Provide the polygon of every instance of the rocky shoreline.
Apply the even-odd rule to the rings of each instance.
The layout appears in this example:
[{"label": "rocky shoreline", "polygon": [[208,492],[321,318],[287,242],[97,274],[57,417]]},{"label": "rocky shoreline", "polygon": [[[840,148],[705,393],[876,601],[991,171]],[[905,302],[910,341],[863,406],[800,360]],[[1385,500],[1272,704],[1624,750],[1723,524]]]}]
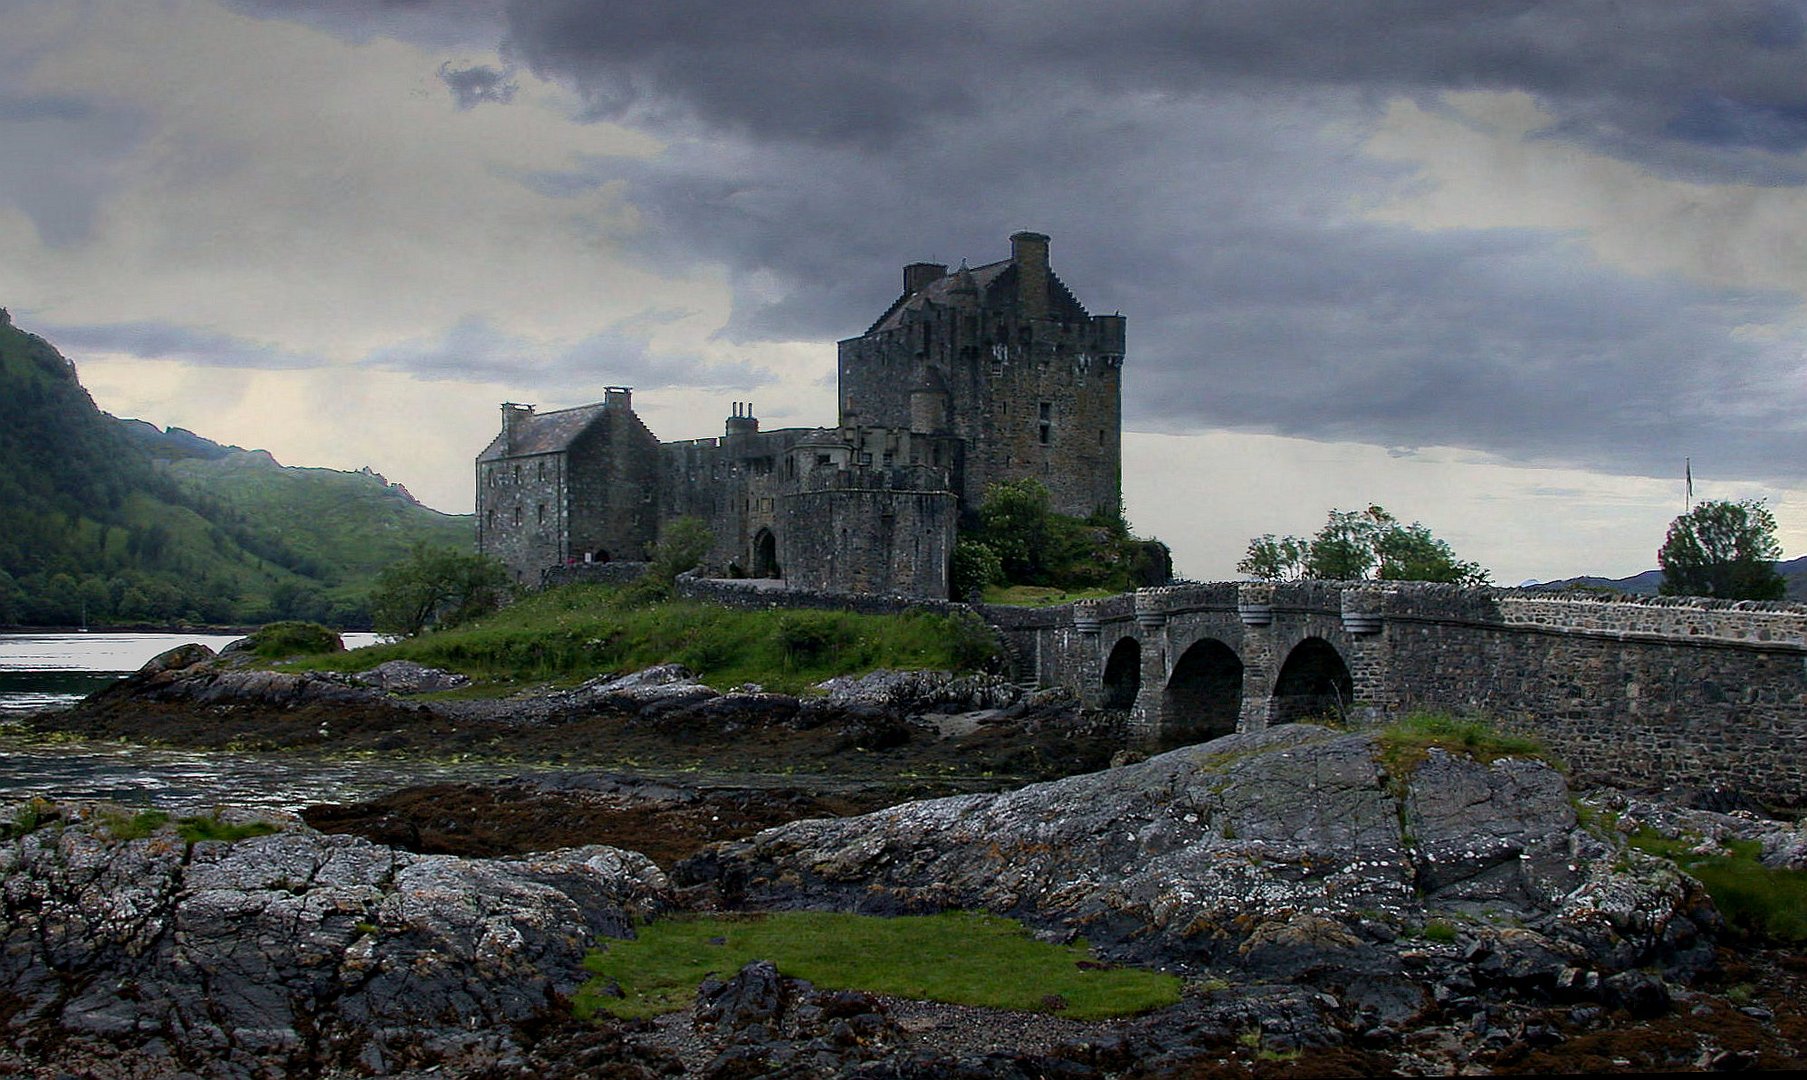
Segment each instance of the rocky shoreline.
[{"label": "rocky shoreline", "polygon": [[[168,658],[40,728],[214,745],[318,746],[325,737],[422,753],[461,728],[494,753],[563,754],[580,766],[552,778],[404,789],[370,802],[268,817],[276,832],[235,840],[186,838],[170,821],[139,831],[120,808],[31,804],[0,808],[0,895],[7,933],[0,972],[0,1067],[30,1076],[755,1076],[1273,1076],[1774,1069],[1800,1066],[1807,1051],[1807,962],[1799,952],[1740,943],[1694,880],[1626,845],[1610,821],[1713,844],[1751,841],[1770,865],[1807,868],[1807,834],[1795,825],[1613,792],[1571,793],[1559,772],[1533,759],[1480,760],[1434,749],[1408,765],[1389,758],[1370,736],[1293,724],[1107,767],[1111,721],[994,681],[893,673],[826,687],[818,699],[701,688],[681,670],[659,669],[512,702],[409,699],[429,673],[393,670],[375,680],[237,670],[193,654]],[[1136,1018],[1083,1022],[813,988],[760,964],[712,978],[692,1010],[651,1021],[575,1022],[567,1007],[594,936],[626,936],[636,919],[681,912],[799,909],[900,913],[965,908],[1011,915],[1047,940],[1087,939],[1104,962],[1160,966],[1187,979],[1181,1003]],[[625,754],[747,768],[794,753],[821,776],[690,783],[599,771]]]}]

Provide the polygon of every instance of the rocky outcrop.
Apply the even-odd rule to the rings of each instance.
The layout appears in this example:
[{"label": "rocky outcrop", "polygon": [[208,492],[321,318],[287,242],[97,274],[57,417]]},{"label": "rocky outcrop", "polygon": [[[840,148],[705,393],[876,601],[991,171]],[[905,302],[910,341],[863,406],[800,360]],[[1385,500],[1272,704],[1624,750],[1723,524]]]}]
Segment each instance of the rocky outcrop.
[{"label": "rocky outcrop", "polygon": [[607,847],[578,848],[504,862],[412,855],[347,836],[323,836],[290,818],[275,833],[234,841],[184,839],[173,825],[103,805],[0,807],[10,825],[0,843],[0,1032],[0,1068],[28,1060],[91,1076],[310,1076],[334,1069],[379,1073],[414,1067],[484,1068],[520,1058],[523,1026],[545,1020],[586,977],[580,962],[597,935],[628,936],[631,918],[661,903],[664,877],[644,856]]},{"label": "rocky outcrop", "polygon": [[675,879],[747,907],[827,907],[886,913],[976,908],[1017,916],[1054,938],[1085,937],[1110,957],[1194,971],[1235,969],[1242,980],[1309,983],[1329,991],[1358,1026],[1397,1023],[1437,1004],[1499,992],[1610,996],[1613,976],[1653,964],[1683,971],[1705,962],[1713,915],[1697,885],[1671,867],[1580,827],[1561,774],[1538,761],[1506,759],[1487,764],[1434,749],[1421,764],[1389,774],[1373,737],[1293,724],[1177,750],[1134,765],[995,794],[961,796],[902,805],[859,818],[792,822],[679,864]]}]

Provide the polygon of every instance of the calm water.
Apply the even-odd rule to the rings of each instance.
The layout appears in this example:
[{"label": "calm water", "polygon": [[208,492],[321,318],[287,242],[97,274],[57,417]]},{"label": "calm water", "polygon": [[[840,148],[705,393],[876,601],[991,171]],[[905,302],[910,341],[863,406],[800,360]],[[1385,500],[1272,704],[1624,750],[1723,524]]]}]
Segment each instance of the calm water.
[{"label": "calm water", "polygon": [[[408,784],[508,774],[512,770],[471,766],[437,767],[409,761],[405,773],[384,761],[344,761],[293,753],[267,754],[150,749],[114,743],[57,743],[0,733],[0,801],[38,795],[56,798],[104,798],[132,805],[155,805],[178,813],[200,813],[223,803],[294,810],[314,802],[355,800]],[[63,706],[139,668],[147,660],[178,645],[196,641],[217,650],[236,639],[237,635],[90,634],[0,634],[0,721],[8,713]],[[345,643],[352,648],[375,642],[375,635],[347,634]]]}]

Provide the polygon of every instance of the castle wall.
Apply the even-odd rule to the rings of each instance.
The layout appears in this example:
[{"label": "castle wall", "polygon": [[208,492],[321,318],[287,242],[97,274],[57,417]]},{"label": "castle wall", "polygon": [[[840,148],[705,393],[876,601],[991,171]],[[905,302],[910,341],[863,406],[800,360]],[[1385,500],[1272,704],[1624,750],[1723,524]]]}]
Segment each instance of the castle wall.
[{"label": "castle wall", "polygon": [[787,582],[798,588],[837,592],[864,592],[930,597],[948,596],[948,573],[958,514],[958,500],[948,491],[903,491],[874,487],[838,487],[792,493],[779,499],[778,543]]},{"label": "castle wall", "polygon": [[478,550],[502,560],[517,584],[537,585],[541,569],[564,561],[564,528],[566,465],[563,453],[552,453],[477,464],[477,488]]},{"label": "castle wall", "polygon": [[587,554],[594,561],[643,559],[657,533],[660,511],[658,496],[659,442],[631,410],[624,408],[605,408],[599,420],[573,442],[567,454],[566,507],[568,545],[560,557],[542,565],[551,566],[567,561],[584,562]]},{"label": "castle wall", "polygon": [[1031,477],[1048,486],[1055,511],[1077,517],[1119,506],[1121,483],[1121,370],[1125,349],[1125,320],[1120,316],[1090,316],[1048,267],[1047,237],[1022,232],[1014,237],[1011,261],[947,275],[932,264],[914,264],[905,270],[906,293],[868,334],[839,342],[838,371],[843,425],[875,425],[924,431],[940,422],[966,446],[955,489],[969,509],[982,502],[987,485]]}]

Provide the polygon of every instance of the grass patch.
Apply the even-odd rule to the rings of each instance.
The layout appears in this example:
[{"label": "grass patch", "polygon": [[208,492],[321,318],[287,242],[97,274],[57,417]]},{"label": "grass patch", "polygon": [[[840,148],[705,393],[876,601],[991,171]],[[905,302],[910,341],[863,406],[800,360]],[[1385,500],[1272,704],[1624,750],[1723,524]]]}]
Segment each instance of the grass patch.
[{"label": "grass patch", "polygon": [[[752,960],[768,959],[787,975],[808,980],[823,989],[853,989],[934,1001],[1027,1011],[1047,1011],[1049,1001],[1064,1001],[1062,1015],[1083,1019],[1130,1015],[1177,1002],[1181,980],[1164,972],[1097,965],[1083,945],[1061,947],[1036,941],[1013,919],[961,912],[891,918],[815,912],[788,912],[746,917],[670,918],[642,927],[635,941],[608,941],[586,959],[586,966],[597,975],[577,994],[575,1005],[581,1017],[604,1011],[626,1019],[688,1009],[698,984],[711,973],[727,977]],[[606,996],[601,989],[612,981],[624,996]]]},{"label": "grass patch", "polygon": [[1506,757],[1529,758],[1560,767],[1560,763],[1537,739],[1498,732],[1487,719],[1478,716],[1460,717],[1444,712],[1416,711],[1399,718],[1376,732],[1382,766],[1393,777],[1408,777],[1427,757],[1430,749],[1435,748],[1469,757],[1484,764]]},{"label": "grass patch", "polygon": [[319,624],[301,621],[281,621],[264,625],[248,636],[247,641],[253,654],[264,659],[280,659],[288,656],[341,652],[345,649],[342,640],[337,632]]},{"label": "grass patch", "polygon": [[754,681],[774,691],[794,692],[836,675],[862,674],[878,668],[978,671],[996,654],[993,634],[974,616],[944,616],[921,610],[886,616],[811,610],[743,610],[684,600],[647,603],[619,587],[581,583],[532,594],[501,611],[458,627],[344,653],[318,655],[286,665],[285,669],[364,670],[389,660],[404,659],[461,673],[495,687],[534,683],[571,684],[608,672],[628,672],[667,662],[683,663],[707,683],[724,688]]},{"label": "grass patch", "polygon": [[120,809],[107,809],[98,816],[98,827],[114,840],[136,840],[148,837],[168,823],[170,816],[165,812],[157,810],[144,810],[133,813]]},{"label": "grass patch", "polygon": [[1030,607],[1054,606],[1084,599],[1103,598],[1118,595],[1121,591],[1104,588],[1076,589],[1030,585],[989,585],[983,590],[982,601],[989,604]]},{"label": "grass patch", "polygon": [[1792,945],[1807,944],[1807,872],[1767,867],[1760,862],[1760,845],[1754,841],[1730,841],[1725,845],[1730,855],[1699,856],[1692,851],[1699,839],[1666,838],[1646,829],[1631,837],[1633,847],[1670,860],[1704,885],[1723,918],[1734,930],[1752,937]]},{"label": "grass patch", "polygon": [[177,831],[182,838],[190,843],[205,841],[224,841],[229,843],[277,832],[278,826],[266,821],[254,821],[239,823],[227,823],[214,816],[183,817],[178,823]]}]

